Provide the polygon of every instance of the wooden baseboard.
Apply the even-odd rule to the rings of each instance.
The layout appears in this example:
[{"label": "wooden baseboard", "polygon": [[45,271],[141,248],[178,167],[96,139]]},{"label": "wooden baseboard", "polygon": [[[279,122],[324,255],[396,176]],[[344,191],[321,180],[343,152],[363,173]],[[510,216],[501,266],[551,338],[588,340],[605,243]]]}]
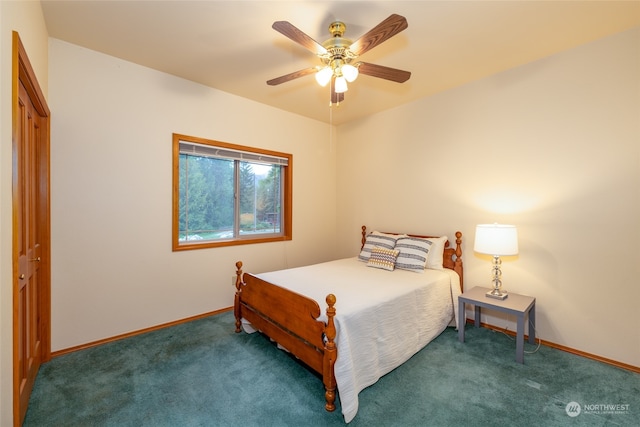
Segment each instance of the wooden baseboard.
[{"label": "wooden baseboard", "polygon": [[[585,352],[562,345],[538,338],[542,346],[543,345],[583,357],[614,366],[637,373],[640,373],[640,367],[635,366],[617,361],[593,354]],[[516,332],[503,328],[481,322],[481,326],[486,328],[504,333],[515,337]],[[467,318],[465,323],[474,324],[474,319]],[[525,342],[529,336],[525,335]]]},{"label": "wooden baseboard", "polygon": [[233,307],[226,308],[194,316],[139,330],[96,341],[53,352],[51,353],[51,357],[55,357],[98,346],[108,343],[135,336],[158,330],[184,323],[200,319],[225,312],[233,310]]}]

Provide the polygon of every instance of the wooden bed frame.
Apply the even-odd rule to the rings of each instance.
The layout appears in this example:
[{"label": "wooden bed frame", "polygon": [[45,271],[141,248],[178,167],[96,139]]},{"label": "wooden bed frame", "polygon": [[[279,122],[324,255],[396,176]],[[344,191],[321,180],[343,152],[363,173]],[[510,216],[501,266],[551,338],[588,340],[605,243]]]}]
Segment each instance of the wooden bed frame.
[{"label": "wooden bed frame", "polygon": [[[236,289],[234,305],[235,331],[241,333],[241,319],[246,319],[252,326],[278,343],[316,372],[321,375],[325,389],[325,410],[335,411],[336,383],[334,367],[338,352],[335,341],[336,331],[334,322],[336,297],[330,293],[326,298],[326,307],[327,322],[317,320],[321,313],[318,303],[307,297],[265,281],[251,274],[242,272],[243,263],[239,260],[236,264]],[[461,242],[462,233],[458,231],[455,235],[456,248],[451,248],[447,240],[444,252],[444,267],[458,272],[462,287],[463,273]],[[366,239],[366,226],[362,226],[362,235],[361,246],[364,246]],[[415,237],[435,237],[429,236],[409,235]]]}]

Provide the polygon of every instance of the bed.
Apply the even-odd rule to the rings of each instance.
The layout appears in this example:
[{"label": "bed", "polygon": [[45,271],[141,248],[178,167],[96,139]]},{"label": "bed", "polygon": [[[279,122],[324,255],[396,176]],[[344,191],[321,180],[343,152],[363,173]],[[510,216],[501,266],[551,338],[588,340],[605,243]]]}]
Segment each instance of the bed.
[{"label": "bed", "polygon": [[[445,236],[435,237],[374,231],[370,233],[362,226],[361,250],[359,256],[314,265],[258,274],[243,273],[241,260],[236,263],[236,291],[234,304],[235,330],[249,332],[260,331],[303,362],[321,376],[325,390],[325,410],[334,412],[336,394],[338,390],[345,422],[350,422],[358,411],[358,393],[407,360],[437,336],[448,326],[457,326],[457,299],[463,286],[462,234],[456,231],[454,248]],[[322,312],[320,304],[326,307]]]}]

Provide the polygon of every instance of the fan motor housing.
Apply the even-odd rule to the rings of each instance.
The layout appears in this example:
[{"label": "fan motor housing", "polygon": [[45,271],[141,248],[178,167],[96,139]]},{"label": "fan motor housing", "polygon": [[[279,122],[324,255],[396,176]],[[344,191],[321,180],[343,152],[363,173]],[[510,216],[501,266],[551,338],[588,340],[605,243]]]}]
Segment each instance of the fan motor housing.
[{"label": "fan motor housing", "polygon": [[325,55],[323,55],[323,59],[327,64],[337,60],[341,60],[348,63],[357,56],[349,51],[349,47],[353,43],[352,40],[342,37],[346,29],[346,25],[342,22],[336,21],[329,25],[329,31],[332,37],[324,41],[321,45],[329,52]]}]

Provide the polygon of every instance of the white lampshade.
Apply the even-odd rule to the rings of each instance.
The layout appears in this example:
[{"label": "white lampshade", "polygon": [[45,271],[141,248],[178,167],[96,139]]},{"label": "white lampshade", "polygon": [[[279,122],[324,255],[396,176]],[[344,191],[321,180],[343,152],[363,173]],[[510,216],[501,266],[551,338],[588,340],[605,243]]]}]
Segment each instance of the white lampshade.
[{"label": "white lampshade", "polygon": [[342,93],[347,91],[348,89],[347,82],[345,78],[346,77],[340,76],[335,79],[335,92],[338,93]]},{"label": "white lampshade", "polygon": [[325,87],[329,82],[330,81],[333,74],[333,71],[328,65],[317,72],[315,76],[317,82],[323,87]]},{"label": "white lampshade", "polygon": [[359,74],[358,70],[355,66],[348,64],[346,64],[341,67],[342,74],[348,82],[352,82],[355,81]]},{"label": "white lampshade", "polygon": [[513,225],[506,225],[494,223],[495,224],[479,224],[476,228],[474,248],[475,252],[496,256],[501,256],[514,255],[518,254],[518,241],[517,228]]}]

